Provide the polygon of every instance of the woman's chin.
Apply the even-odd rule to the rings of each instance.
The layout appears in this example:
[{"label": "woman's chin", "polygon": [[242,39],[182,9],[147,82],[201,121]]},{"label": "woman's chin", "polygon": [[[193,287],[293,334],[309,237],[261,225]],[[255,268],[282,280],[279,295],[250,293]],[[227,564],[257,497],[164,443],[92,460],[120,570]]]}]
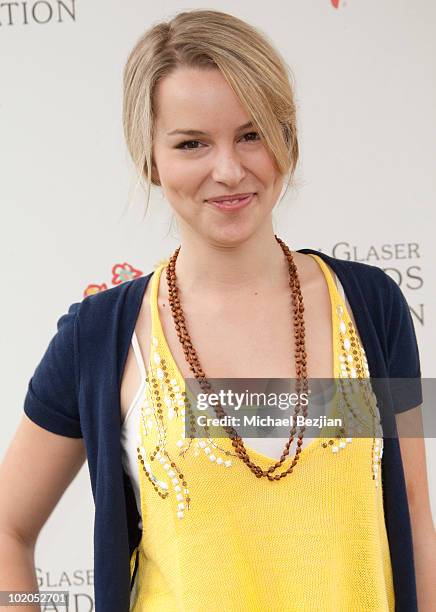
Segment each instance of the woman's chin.
[{"label": "woman's chin", "polygon": [[234,246],[246,241],[258,231],[258,226],[250,220],[239,220],[232,223],[220,224],[211,224],[204,228],[203,236],[213,243],[222,245],[223,246]]}]

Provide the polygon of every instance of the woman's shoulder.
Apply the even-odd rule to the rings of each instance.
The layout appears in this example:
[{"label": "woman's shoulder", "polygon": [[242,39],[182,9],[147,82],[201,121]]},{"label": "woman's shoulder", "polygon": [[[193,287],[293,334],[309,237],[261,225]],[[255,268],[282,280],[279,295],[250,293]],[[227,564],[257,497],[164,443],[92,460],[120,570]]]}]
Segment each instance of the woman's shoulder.
[{"label": "woman's shoulder", "polygon": [[61,322],[67,319],[71,322],[71,334],[74,334],[81,360],[98,353],[102,355],[108,351],[113,353],[115,345],[124,349],[124,342],[134,328],[146,291],[152,272],[120,284],[87,296],[71,305],[67,315],[63,315]]},{"label": "woman's shoulder", "polygon": [[78,311],[79,318],[90,316],[116,315],[120,310],[126,306],[134,305],[143,295],[153,272],[150,272],[114,286],[84,297],[80,304],[80,308]]},{"label": "woman's shoulder", "polygon": [[395,280],[380,267],[359,261],[340,259],[314,249],[300,249],[300,253],[312,253],[319,256],[334,271],[342,285],[353,310],[363,324],[367,314],[379,328],[379,334],[388,335],[392,333],[392,326],[397,327],[399,322],[405,322],[411,327],[411,316],[406,298],[401,288]]},{"label": "woman's shoulder", "polygon": [[341,259],[315,249],[306,248],[297,250],[298,253],[317,255],[336,273],[340,280],[345,282],[351,291],[354,283],[365,286],[365,288],[372,288],[379,291],[382,287],[390,293],[392,290],[396,291],[394,285],[400,292],[400,289],[395,281],[381,268],[375,265],[349,259]]}]

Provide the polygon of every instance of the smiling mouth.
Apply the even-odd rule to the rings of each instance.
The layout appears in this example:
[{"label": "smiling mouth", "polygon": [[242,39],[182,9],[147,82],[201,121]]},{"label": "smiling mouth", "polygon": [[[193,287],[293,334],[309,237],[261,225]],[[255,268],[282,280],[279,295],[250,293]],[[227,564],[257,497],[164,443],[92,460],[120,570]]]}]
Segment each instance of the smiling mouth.
[{"label": "smiling mouth", "polygon": [[237,210],[249,204],[252,200],[256,194],[252,192],[236,198],[222,199],[217,200],[211,199],[206,200],[206,202],[222,210]]},{"label": "smiling mouth", "polygon": [[236,202],[242,199],[244,199],[256,192],[245,192],[243,193],[234,194],[230,194],[227,196],[222,196],[212,197],[205,201],[212,201],[216,202],[217,201]]}]

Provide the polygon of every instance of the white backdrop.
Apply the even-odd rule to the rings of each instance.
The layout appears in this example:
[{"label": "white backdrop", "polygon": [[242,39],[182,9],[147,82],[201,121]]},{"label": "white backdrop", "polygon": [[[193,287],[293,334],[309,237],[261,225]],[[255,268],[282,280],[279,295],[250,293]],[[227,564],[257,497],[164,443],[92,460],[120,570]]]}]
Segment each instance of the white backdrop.
[{"label": "white backdrop", "polygon": [[[339,258],[351,258],[383,267],[400,285],[411,307],[420,349],[423,377],[434,377],[436,368],[431,357],[436,340],[436,275],[431,254],[434,244],[436,131],[435,40],[436,4],[431,0],[315,0],[311,2],[243,0],[215,1],[213,6],[191,1],[189,5],[175,0],[158,3],[114,0],[82,2],[46,0],[0,4],[0,132],[1,260],[3,275],[1,372],[3,404],[0,449],[2,455],[22,415],[22,405],[28,381],[55,331],[56,321],[90,284],[112,286],[112,266],[127,263],[147,274],[158,261],[172,253],[178,242],[174,228],[170,230],[171,211],[159,192],[153,193],[147,218],[142,222],[143,196],[138,192],[129,207],[125,207],[133,179],[122,134],[122,71],[127,55],[141,33],[152,23],[186,8],[213,8],[230,12],[262,28],[282,52],[295,75],[301,157],[296,177],[298,185],[275,210],[276,232],[294,249],[306,247],[320,249]],[[86,463],[45,526],[37,544],[36,559],[41,588],[69,588],[73,612],[92,610],[92,559],[93,503]],[[436,440],[426,439],[432,509],[436,514]]]}]

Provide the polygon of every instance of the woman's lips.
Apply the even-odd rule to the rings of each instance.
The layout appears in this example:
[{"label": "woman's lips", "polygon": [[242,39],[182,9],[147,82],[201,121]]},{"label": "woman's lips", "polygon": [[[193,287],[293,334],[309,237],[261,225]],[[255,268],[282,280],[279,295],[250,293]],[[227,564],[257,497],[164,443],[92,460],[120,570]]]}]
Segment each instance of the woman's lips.
[{"label": "woman's lips", "polygon": [[210,199],[206,202],[211,204],[215,207],[221,210],[232,211],[238,210],[248,205],[252,200],[256,194],[252,193],[242,198],[236,198],[232,200],[224,200],[218,201]]}]

